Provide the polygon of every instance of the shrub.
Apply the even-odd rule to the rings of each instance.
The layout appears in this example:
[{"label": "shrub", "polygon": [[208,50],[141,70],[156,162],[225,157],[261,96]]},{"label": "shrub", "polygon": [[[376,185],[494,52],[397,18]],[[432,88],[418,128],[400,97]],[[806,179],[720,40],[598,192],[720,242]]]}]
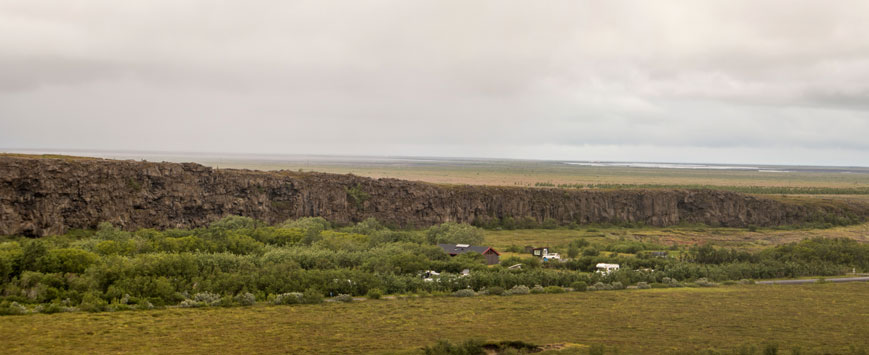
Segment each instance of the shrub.
[{"label": "shrub", "polygon": [[649,289],[652,287],[646,282],[638,282],[636,286],[637,286],[638,289]]},{"label": "shrub", "polygon": [[272,303],[276,305],[280,305],[297,304],[302,303],[303,294],[298,292],[292,292],[290,293],[285,293],[277,295],[272,302]]},{"label": "shrub", "polygon": [[583,281],[578,281],[571,284],[571,287],[574,291],[583,292],[587,291],[588,287],[587,283]]},{"label": "shrub", "polygon": [[0,313],[4,314],[13,315],[21,315],[29,313],[28,308],[16,302],[11,302],[8,307],[3,307],[5,308],[0,309]]},{"label": "shrub", "polygon": [[768,343],[770,344],[766,344],[763,350],[763,354],[766,355],[774,355],[778,354],[778,344],[776,343]]},{"label": "shrub", "polygon": [[200,307],[203,305],[199,303],[190,299],[184,299],[184,300],[180,302],[178,306],[184,308],[193,308]]},{"label": "shrub", "polygon": [[351,295],[347,294],[340,294],[334,298],[335,301],[340,302],[349,303],[353,301],[353,297]]},{"label": "shrub", "polygon": [[544,292],[547,293],[562,293],[566,291],[562,288],[563,287],[558,286],[548,286],[544,288]]},{"label": "shrub", "polygon": [[79,306],[78,307],[80,310],[88,312],[100,312],[106,310],[108,303],[103,299],[93,292],[85,293]]},{"label": "shrub", "polygon": [[476,295],[476,293],[471,289],[462,289],[453,293],[452,295],[456,297],[472,297]]},{"label": "shrub", "polygon": [[670,277],[665,277],[662,279],[662,283],[666,284],[669,287],[683,287],[683,285],[675,279],[669,278]]},{"label": "shrub", "polygon": [[303,293],[300,299],[301,303],[308,304],[318,304],[323,302],[323,294],[321,291],[311,288],[309,288]]},{"label": "shrub", "polygon": [[521,295],[528,294],[530,293],[530,289],[526,286],[522,285],[517,285],[515,286],[509,290],[505,291],[504,295]]},{"label": "shrub", "polygon": [[484,238],[482,230],[470,225],[464,224],[460,224],[453,222],[449,222],[430,227],[426,232],[426,238],[430,244],[447,244],[458,243],[463,244],[478,245],[482,243]]},{"label": "shrub", "polygon": [[620,281],[616,281],[611,283],[611,286],[613,290],[621,290],[626,288],[623,283],[619,282]]},{"label": "shrub", "polygon": [[589,355],[603,355],[606,353],[605,348],[603,345],[599,344],[594,344],[589,347],[588,352]]},{"label": "shrub", "polygon": [[47,304],[36,306],[36,311],[40,313],[51,314],[65,312],[72,310],[65,307],[58,303],[51,303]]},{"label": "shrub", "polygon": [[591,291],[595,291],[612,290],[613,286],[609,284],[605,284],[601,282],[598,282],[593,285],[587,288]]},{"label": "shrub", "polygon": [[370,299],[375,299],[373,300],[379,299],[383,296],[383,291],[379,289],[375,288],[374,289],[370,289],[367,293],[367,297]]},{"label": "shrub", "polygon": [[540,294],[545,292],[545,289],[541,286],[539,285],[535,285],[532,289],[531,287],[530,293],[535,294]]},{"label": "shrub", "polygon": [[502,287],[496,286],[491,286],[493,287],[489,287],[485,290],[487,295],[492,295],[499,296],[504,294],[506,290]]},{"label": "shrub", "polygon": [[572,244],[568,247],[567,255],[569,259],[574,259],[579,256],[580,252],[580,249],[576,246]]},{"label": "shrub", "polygon": [[250,306],[255,304],[256,302],[256,297],[251,293],[247,292],[245,293],[236,295],[234,299],[234,301],[240,305],[245,306]]},{"label": "shrub", "polygon": [[478,340],[468,340],[459,344],[453,344],[445,340],[439,340],[435,345],[426,347],[422,349],[425,355],[484,355],[486,353],[483,347],[484,343]]},{"label": "shrub", "polygon": [[599,255],[599,251],[597,249],[593,248],[590,247],[590,248],[583,249],[582,254],[584,256],[597,256]]},{"label": "shrub", "polygon": [[652,283],[651,286],[651,288],[667,288],[668,286],[667,284],[661,283]]},{"label": "shrub", "polygon": [[741,285],[751,285],[755,284],[755,282],[754,280],[746,279],[742,279],[737,282]]},{"label": "shrub", "polygon": [[718,286],[718,284],[707,280],[706,278],[700,278],[695,281],[695,284],[701,287],[713,287]]},{"label": "shrub", "polygon": [[221,296],[218,294],[209,292],[205,291],[207,292],[202,292],[194,294],[192,300],[205,306],[209,306],[216,305],[221,302]]}]

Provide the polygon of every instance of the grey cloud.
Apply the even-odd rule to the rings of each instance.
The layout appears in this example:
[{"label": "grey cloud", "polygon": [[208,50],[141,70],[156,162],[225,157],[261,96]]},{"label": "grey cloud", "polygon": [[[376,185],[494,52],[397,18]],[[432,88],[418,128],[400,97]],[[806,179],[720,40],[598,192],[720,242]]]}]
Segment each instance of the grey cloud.
[{"label": "grey cloud", "polygon": [[397,154],[450,155],[565,159],[592,153],[611,159],[694,160],[689,150],[708,152],[709,159],[755,160],[815,163],[822,151],[843,150],[853,164],[868,165],[869,101],[869,4],[862,1],[817,2],[813,1],[677,1],[673,2],[595,1],[550,1],[543,3],[491,1],[406,2],[402,1],[267,1],[242,3],[229,1],[18,1],[0,2],[0,147],[260,152],[267,153]]}]

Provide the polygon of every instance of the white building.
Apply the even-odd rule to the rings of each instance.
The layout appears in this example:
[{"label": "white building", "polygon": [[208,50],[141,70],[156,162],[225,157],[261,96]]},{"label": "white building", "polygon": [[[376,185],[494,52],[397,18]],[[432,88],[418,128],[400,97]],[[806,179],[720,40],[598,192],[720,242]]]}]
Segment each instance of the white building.
[{"label": "white building", "polygon": [[619,264],[618,264],[597,263],[599,264],[596,264],[596,272],[604,274],[606,274],[619,270]]}]

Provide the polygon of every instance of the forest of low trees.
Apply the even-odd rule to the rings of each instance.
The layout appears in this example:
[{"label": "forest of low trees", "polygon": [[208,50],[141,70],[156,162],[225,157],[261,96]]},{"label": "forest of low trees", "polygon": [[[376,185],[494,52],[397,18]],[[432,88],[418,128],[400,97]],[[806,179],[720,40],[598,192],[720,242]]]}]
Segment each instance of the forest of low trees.
[{"label": "forest of low trees", "polygon": [[[229,305],[265,301],[280,303],[288,293],[311,300],[342,294],[354,296],[409,293],[446,294],[461,290],[508,290],[517,286],[565,287],[600,284],[634,285],[640,283],[669,286],[688,285],[701,278],[707,283],[734,280],[841,274],[854,268],[869,271],[869,245],[846,239],[810,239],[753,252],[704,246],[675,251],[678,257],[662,258],[650,257],[648,251],[662,246],[638,243],[617,243],[605,246],[593,245],[580,238],[563,248],[571,253],[569,261],[544,263],[530,257],[504,257],[500,266],[488,267],[480,254],[465,254],[452,258],[435,245],[439,243],[483,244],[484,231],[469,225],[446,223],[423,230],[392,230],[371,219],[353,225],[338,227],[321,218],[304,218],[270,226],[249,218],[230,216],[203,228],[189,229],[124,231],[104,222],[94,231],[71,231],[64,235],[44,238],[5,237],[0,244],[0,313],[13,314],[24,308],[50,312],[75,309],[93,311],[143,308],[202,303]],[[595,264],[601,262],[622,264],[621,271],[607,275],[593,273]],[[444,273],[437,282],[426,281],[419,275],[428,269]],[[514,264],[524,264],[522,269],[507,269]],[[467,277],[460,276],[463,269],[471,270]]]}]

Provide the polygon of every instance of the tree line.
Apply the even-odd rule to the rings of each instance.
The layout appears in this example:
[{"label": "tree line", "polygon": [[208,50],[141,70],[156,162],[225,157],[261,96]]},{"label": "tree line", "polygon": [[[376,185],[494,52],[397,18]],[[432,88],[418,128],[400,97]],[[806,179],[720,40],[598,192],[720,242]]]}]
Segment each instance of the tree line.
[{"label": "tree line", "polygon": [[[530,256],[503,258],[500,266],[488,267],[481,255],[471,253],[450,257],[435,244],[443,243],[484,244],[484,234],[478,227],[447,222],[424,230],[392,230],[372,218],[349,226],[336,226],[321,218],[302,218],[271,226],[247,217],[229,216],[204,228],[124,231],[105,222],[93,231],[75,230],[62,235],[38,239],[6,236],[0,244],[0,313],[14,313],[31,306],[46,312],[68,309],[95,310],[142,308],[203,303],[228,305],[282,299],[318,299],[314,296],[352,295],[356,296],[409,293],[447,294],[460,290],[508,290],[517,287],[568,287],[600,284],[634,285],[640,283],[673,286],[675,280],[690,282],[701,278],[716,281],[839,274],[851,268],[869,271],[869,245],[846,239],[811,239],[752,252],[703,245],[678,252],[679,257],[651,257],[648,250],[663,247],[653,243],[623,242],[604,247],[578,239],[567,245],[570,260],[544,263]],[[621,271],[605,275],[592,272],[599,261],[623,265]],[[421,276],[429,269],[443,274],[436,280],[426,280]],[[520,263],[521,269],[507,268]],[[605,254],[598,249],[611,249]]]}]

